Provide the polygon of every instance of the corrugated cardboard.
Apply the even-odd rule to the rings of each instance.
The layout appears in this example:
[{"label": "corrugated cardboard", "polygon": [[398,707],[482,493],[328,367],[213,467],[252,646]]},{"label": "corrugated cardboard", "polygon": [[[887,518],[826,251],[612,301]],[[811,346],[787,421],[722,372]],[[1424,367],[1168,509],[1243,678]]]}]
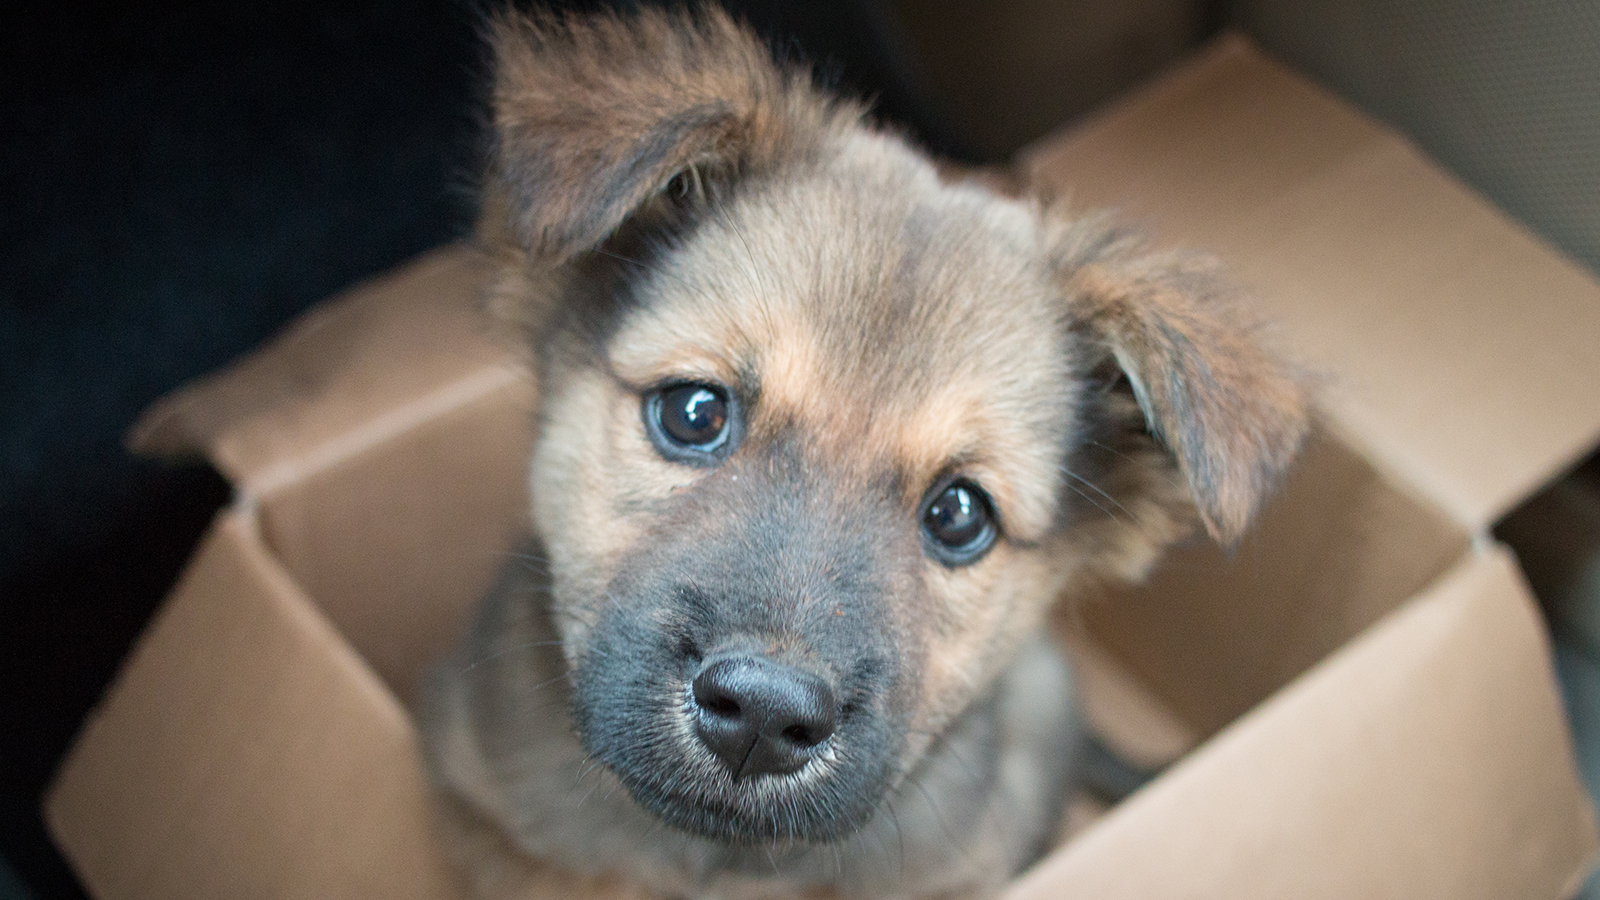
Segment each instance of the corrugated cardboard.
[{"label": "corrugated cardboard", "polygon": [[1255,288],[1260,308],[1308,363],[1333,375],[1323,403],[1355,444],[1466,525],[1479,532],[1592,446],[1600,425],[1600,352],[1600,284],[1432,164],[1405,140],[1253,51],[1239,39],[1225,39],[1197,61],[1079,127],[1024,153],[1023,167],[1086,207],[1115,207],[1164,243],[1202,247],[1224,258],[1237,276]]},{"label": "corrugated cardboard", "polygon": [[[1091,717],[1127,752],[1152,762],[1195,750],[1021,879],[1011,897],[1231,897],[1560,898],[1575,886],[1597,845],[1593,814],[1576,778],[1540,623],[1510,557],[1486,538],[1487,523],[1600,437],[1600,288],[1378,127],[1233,39],[1091,122],[1028,153],[1029,171],[1090,205],[1122,205],[1162,238],[1218,250],[1253,287],[1289,348],[1329,376],[1318,432],[1285,490],[1232,559],[1198,546],[1178,552],[1145,588],[1093,602],[1060,623],[1078,652]],[[59,843],[100,900],[241,897],[455,897],[458,891],[429,837],[416,737],[402,705],[418,672],[453,640],[454,629],[521,532],[532,385],[482,328],[471,300],[483,266],[468,250],[447,249],[330,304],[263,351],[153,409],[138,435],[144,447],[206,452],[241,489],[82,733],[47,797],[46,816]]]},{"label": "corrugated cardboard", "polygon": [[113,692],[87,724],[47,806],[49,822],[93,896],[103,898],[450,897],[451,882],[437,848],[424,827],[428,786],[421,774],[414,732],[402,706],[276,559],[247,511],[235,510],[218,520],[176,590],[140,641]]},{"label": "corrugated cardboard", "polygon": [[1139,898],[1556,898],[1570,891],[1574,869],[1593,848],[1592,819],[1574,791],[1557,700],[1549,691],[1529,689],[1550,679],[1551,664],[1533,608],[1520,600],[1521,583],[1505,551],[1470,553],[1436,585],[1212,739],[1013,887],[1011,900],[1052,897]]}]

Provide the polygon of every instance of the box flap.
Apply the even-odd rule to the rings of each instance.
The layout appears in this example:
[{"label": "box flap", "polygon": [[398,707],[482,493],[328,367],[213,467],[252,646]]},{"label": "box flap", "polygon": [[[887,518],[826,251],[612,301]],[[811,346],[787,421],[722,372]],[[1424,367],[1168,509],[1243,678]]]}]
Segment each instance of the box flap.
[{"label": "box flap", "polygon": [[247,496],[258,495],[308,471],[321,468],[439,413],[529,377],[525,368],[510,364],[514,354],[492,333],[479,293],[489,268],[484,257],[466,246],[451,245],[432,252],[312,309],[261,349],[165,397],[148,409],[130,433],[129,442],[135,451],[157,455],[204,454]]},{"label": "box flap", "polygon": [[455,646],[463,623],[516,549],[523,545],[529,524],[528,471],[532,440],[531,385],[519,382],[448,410],[366,451],[277,487],[256,506],[261,537],[275,557],[363,659],[403,701],[411,700],[417,674]]},{"label": "box flap", "polygon": [[1469,550],[1473,537],[1434,505],[1395,488],[1369,460],[1317,428],[1310,434],[1298,463],[1238,546],[1225,550],[1209,541],[1194,541],[1170,551],[1142,584],[1110,590],[1070,610],[1092,641],[1110,654],[1202,738],[1214,734],[1446,574]]},{"label": "box flap", "polygon": [[430,788],[424,779],[416,736],[404,710],[266,551],[247,515],[232,510],[221,515],[175,590],[82,730],[45,799],[49,830],[93,895],[102,900],[208,900],[249,897],[375,897],[435,900],[459,896],[451,870],[429,828]]},{"label": "box flap", "polygon": [[1265,58],[1239,38],[1226,38],[1187,67],[1023,155],[1028,175],[1064,194],[1080,209],[1111,207],[1148,230],[1159,241],[1216,252],[1257,297],[1264,316],[1282,325],[1285,349],[1329,378],[1324,401],[1340,428],[1464,524],[1479,531],[1592,445],[1600,424],[1600,284],[1432,164],[1408,143],[1302,78]]},{"label": "box flap", "polygon": [[1511,897],[1550,900],[1568,897],[1598,846],[1593,813],[1576,774],[1541,622],[1506,550],[1494,547],[1470,555],[1441,582],[1228,728],[1014,885],[1006,900],[1057,898],[1331,898],[1472,900]]}]

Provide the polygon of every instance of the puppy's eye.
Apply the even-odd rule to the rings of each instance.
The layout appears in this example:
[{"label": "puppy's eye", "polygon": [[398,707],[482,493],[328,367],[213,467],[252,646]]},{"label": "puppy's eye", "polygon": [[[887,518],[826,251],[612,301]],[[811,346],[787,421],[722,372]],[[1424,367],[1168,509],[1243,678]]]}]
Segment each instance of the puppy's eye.
[{"label": "puppy's eye", "polygon": [[726,448],[732,431],[733,419],[733,404],[726,390],[716,385],[691,382],[665,386],[647,395],[644,410],[647,428],[660,451],[671,459],[682,461],[705,462],[708,456]]},{"label": "puppy's eye", "polygon": [[701,189],[698,174],[695,169],[691,168],[677,173],[669,180],[664,188],[663,193],[669,201],[678,206],[687,206],[697,199]]},{"label": "puppy's eye", "polygon": [[726,396],[720,389],[698,384],[685,384],[664,391],[661,396],[660,420],[664,432],[674,441],[682,446],[705,450],[711,449],[726,436],[728,421],[728,406]]},{"label": "puppy's eye", "polygon": [[923,511],[922,528],[933,555],[948,566],[962,566],[976,561],[993,545],[997,535],[992,505],[986,493],[974,483],[966,479],[958,479],[935,490]]}]

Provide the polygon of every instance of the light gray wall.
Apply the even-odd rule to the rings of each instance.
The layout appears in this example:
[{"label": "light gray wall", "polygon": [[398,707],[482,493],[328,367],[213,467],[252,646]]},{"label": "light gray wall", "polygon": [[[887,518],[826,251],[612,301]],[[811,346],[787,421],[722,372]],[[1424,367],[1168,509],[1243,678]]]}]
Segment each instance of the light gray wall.
[{"label": "light gray wall", "polygon": [[1267,50],[1410,135],[1431,156],[1570,255],[1600,273],[1600,2],[1577,0],[1235,0],[1232,17]]}]

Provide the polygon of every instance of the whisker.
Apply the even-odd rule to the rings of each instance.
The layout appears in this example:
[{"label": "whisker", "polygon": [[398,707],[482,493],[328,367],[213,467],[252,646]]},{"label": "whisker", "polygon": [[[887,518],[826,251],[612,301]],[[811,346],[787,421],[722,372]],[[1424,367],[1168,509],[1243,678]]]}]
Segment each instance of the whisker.
[{"label": "whisker", "polygon": [[[597,611],[584,607],[570,607],[551,610],[552,616],[558,616],[591,628],[598,624],[598,615]],[[586,615],[594,616],[594,618],[585,618]]]},{"label": "whisker", "polygon": [[970,867],[973,862],[964,844],[956,837],[934,799],[918,779],[913,778],[907,780],[923,797],[953,851]]},{"label": "whisker", "polygon": [[592,756],[586,756],[586,759],[580,764],[578,773],[574,780],[573,787],[575,787],[585,778],[592,773],[599,769],[602,765],[601,761]]},{"label": "whisker", "polygon": [[752,275],[759,295],[759,301],[768,318],[771,319],[773,314],[771,304],[773,297],[767,287],[762,276],[762,271],[744,234],[736,219],[726,214],[722,217],[729,225],[745,252],[746,256],[750,262]]},{"label": "whisker", "polygon": [[[953,743],[945,745],[944,749],[948,751],[967,776],[975,783],[981,782],[983,776],[968,760]],[[986,802],[983,818],[988,819],[1002,835],[1008,835],[1011,829],[1011,823],[1002,818],[998,805],[992,802]]]},{"label": "whisker", "polygon": [[[596,247],[593,252],[616,260],[634,265],[653,275],[670,279],[689,290],[693,294],[703,299],[714,299],[699,285],[693,283],[681,276],[662,268],[631,257],[608,250],[602,247]],[[609,357],[602,348],[602,357],[609,361]],[[596,334],[595,338],[603,344],[604,338]]]},{"label": "whisker", "polygon": [[1085,485],[1118,508],[1131,519],[1137,522],[1137,518],[1122,504],[1111,495],[1088,479],[1074,472],[1068,467],[1061,470],[1068,476]]},{"label": "whisker", "polygon": [[682,281],[682,279],[660,268],[631,257],[608,250],[602,247],[595,247],[592,252],[639,267],[649,273]]},{"label": "whisker", "polygon": [[558,640],[545,640],[543,641],[532,641],[501,649],[487,654],[466,665],[462,666],[460,671],[465,672],[472,671],[479,666],[497,659],[509,654],[524,650],[547,646],[559,646],[562,642]]},{"label": "whisker", "polygon": [[1133,457],[1107,444],[1090,439],[1084,443],[1100,448],[1121,458],[1129,462],[1138,462]]},{"label": "whisker", "polygon": [[897,839],[898,849],[898,873],[900,877],[904,878],[906,857],[905,853],[904,832],[890,797],[886,795],[884,799],[884,806],[889,815]]},{"label": "whisker", "polygon": [[600,780],[596,780],[595,784],[591,786],[589,790],[580,799],[576,808],[580,810],[586,805],[588,801],[599,788],[602,783]]},{"label": "whisker", "polygon": [[884,838],[876,828],[864,828],[859,830],[852,836],[852,840],[859,842],[864,857],[870,852],[871,848],[867,846],[867,839],[869,835],[877,848],[877,854],[884,859],[887,864],[889,860],[889,850]]},{"label": "whisker", "polygon": [[1064,485],[1103,513],[1108,517],[1114,520],[1117,518],[1116,514],[1110,509],[1097,502],[1094,498],[1070,483]]},{"label": "whisker", "polygon": [[533,691],[538,691],[555,683],[569,678],[571,673],[563,671],[562,673],[551,678],[545,680],[534,685],[530,690]]}]

